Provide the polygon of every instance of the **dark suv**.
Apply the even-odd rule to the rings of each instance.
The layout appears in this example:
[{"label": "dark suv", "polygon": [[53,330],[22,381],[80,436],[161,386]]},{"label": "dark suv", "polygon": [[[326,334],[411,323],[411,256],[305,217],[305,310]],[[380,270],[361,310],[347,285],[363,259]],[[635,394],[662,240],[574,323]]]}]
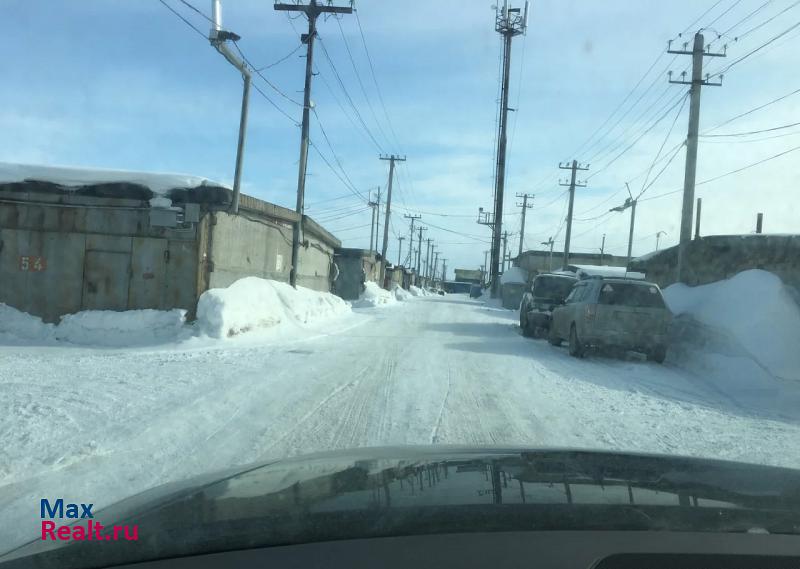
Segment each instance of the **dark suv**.
[{"label": "dark suv", "polygon": [[660,290],[656,284],[643,281],[620,278],[607,278],[595,277],[579,281],[574,287],[562,306],[557,307],[553,312],[549,338],[551,344],[558,345],[564,340],[569,340],[569,354],[581,358],[588,346],[622,348],[645,353],[649,358],[661,364],[666,356],[671,313],[665,303]]},{"label": "dark suv", "polygon": [[546,336],[550,323],[551,315],[554,308],[564,302],[577,280],[575,276],[567,274],[556,274],[544,273],[535,277],[529,290],[524,293],[520,307],[520,327],[524,336],[541,337]]}]

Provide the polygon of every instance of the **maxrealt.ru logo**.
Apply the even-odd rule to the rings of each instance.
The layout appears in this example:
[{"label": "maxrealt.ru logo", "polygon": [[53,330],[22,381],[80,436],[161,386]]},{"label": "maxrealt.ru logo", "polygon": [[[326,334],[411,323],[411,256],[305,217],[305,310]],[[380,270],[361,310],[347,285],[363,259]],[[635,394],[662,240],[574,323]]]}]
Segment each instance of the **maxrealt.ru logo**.
[{"label": "maxrealt.ru logo", "polygon": [[[115,525],[108,528],[93,519],[93,503],[65,503],[61,497],[51,503],[48,499],[40,499],[40,516],[42,520],[42,540],[66,541],[73,540],[79,541],[86,540],[106,541],[122,539],[130,541],[138,540],[138,525],[128,526],[121,526]],[[60,525],[53,519],[64,520],[87,520],[85,524],[66,521]]]}]

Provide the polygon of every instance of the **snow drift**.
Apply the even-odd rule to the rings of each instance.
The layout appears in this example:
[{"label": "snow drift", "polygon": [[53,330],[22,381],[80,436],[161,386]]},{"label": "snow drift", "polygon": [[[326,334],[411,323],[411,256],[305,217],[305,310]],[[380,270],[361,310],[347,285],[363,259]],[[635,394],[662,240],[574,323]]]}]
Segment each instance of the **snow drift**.
[{"label": "snow drift", "polygon": [[303,287],[294,288],[286,283],[254,277],[246,277],[223,289],[211,289],[202,294],[198,302],[197,317],[197,327],[200,332],[215,338],[231,337],[254,330],[290,326],[301,326],[318,322],[349,311],[349,306],[340,298],[330,293],[314,291]]},{"label": "snow drift", "polygon": [[82,345],[91,345],[107,347],[138,346],[177,340],[190,334],[184,327],[186,311],[178,309],[168,311],[150,310],[134,310],[122,312],[112,311],[85,311],[63,316],[57,325],[44,322],[39,318],[15,309],[4,304],[0,304],[0,337],[12,341],[20,340],[47,343],[58,341]]},{"label": "snow drift", "polygon": [[401,301],[407,301],[413,298],[410,292],[407,291],[398,285],[396,283],[393,287],[392,292],[396,300]]},{"label": "snow drift", "polygon": [[353,306],[359,308],[369,308],[397,303],[398,299],[396,293],[385,290],[378,286],[378,284],[372,281],[366,281],[364,290],[357,301],[353,302]]},{"label": "snow drift", "polygon": [[77,344],[84,344],[108,346],[119,346],[142,345],[178,340],[182,335],[188,336],[188,331],[184,329],[186,311],[181,309],[162,311],[150,309],[122,311],[86,311],[63,316],[53,333],[55,339]]},{"label": "snow drift", "polygon": [[746,270],[726,280],[690,288],[683,284],[673,284],[665,289],[664,296],[672,312],[678,317],[685,316],[705,327],[705,336],[716,335],[713,339],[703,338],[705,342],[726,343],[726,348],[729,352],[732,344],[772,375],[780,378],[800,380],[800,308],[778,276],[762,270]]}]

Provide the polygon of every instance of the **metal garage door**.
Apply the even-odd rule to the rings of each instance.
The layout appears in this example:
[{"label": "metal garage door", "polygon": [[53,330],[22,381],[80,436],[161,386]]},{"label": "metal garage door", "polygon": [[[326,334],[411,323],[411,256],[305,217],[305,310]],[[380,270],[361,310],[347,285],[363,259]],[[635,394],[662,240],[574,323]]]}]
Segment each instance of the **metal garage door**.
[{"label": "metal garage door", "polygon": [[86,251],[84,270],[84,282],[82,300],[82,310],[127,310],[129,280],[130,254],[123,252],[91,251]]}]

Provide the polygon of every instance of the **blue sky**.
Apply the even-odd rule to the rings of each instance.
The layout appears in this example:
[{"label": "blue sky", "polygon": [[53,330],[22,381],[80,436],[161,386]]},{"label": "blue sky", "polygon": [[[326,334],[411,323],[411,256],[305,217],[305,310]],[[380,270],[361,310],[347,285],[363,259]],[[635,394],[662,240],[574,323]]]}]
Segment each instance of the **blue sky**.
[{"label": "blue sky", "polygon": [[[625,181],[637,194],[663,142],[663,157],[685,136],[689,106],[678,103],[685,88],[666,83],[666,68],[681,72],[690,58],[664,54],[606,127],[621,119],[615,129],[589,140],[676,36],[712,7],[690,30],[711,25],[705,37],[716,51],[728,43],[728,58],[705,61],[712,73],[788,29],[785,35],[731,68],[720,87],[705,88],[702,97],[701,131],[799,88],[793,73],[798,59],[800,9],[789,0],[630,1],[542,0],[533,4],[528,35],[513,42],[510,139],[505,228],[513,234],[510,245],[516,252],[520,219],[514,193],[534,192],[534,208],[529,211],[524,244],[533,248],[553,234],[563,247],[564,188],[558,186],[558,162],[573,159],[591,162],[587,187],[576,194],[573,250],[597,251],[604,233],[608,253],[626,253],[629,214],[603,214],[626,198]],[[0,143],[0,160],[21,162],[191,173],[230,183],[233,172],[241,90],[240,75],[196,33],[156,0],[5,0],[7,19],[0,124],[6,134]],[[311,140],[337,171],[337,158],[355,188],[363,194],[386,183],[388,166],[377,158],[380,152],[403,153],[409,160],[397,170],[389,258],[397,259],[397,236],[409,233],[402,214],[418,212],[450,267],[478,267],[488,246],[488,229],[475,223],[477,207],[491,207],[496,104],[501,46],[490,1],[383,2],[359,0],[357,8],[387,113],[374,86],[355,16],[319,21],[320,38],[346,90],[345,94],[323,49],[316,47],[313,97],[319,120],[312,120]],[[300,50],[263,72],[277,90],[257,78],[255,82],[293,121],[253,92],[243,181],[245,192],[291,208],[295,204],[300,108],[304,60]],[[702,234],[748,233],[754,229],[756,212],[764,212],[767,232],[798,232],[797,152],[697,187],[697,197],[704,197]],[[266,0],[224,0],[223,25],[243,37],[239,44],[255,66],[269,65],[297,49],[304,19],[290,20]],[[307,211],[350,246],[368,246],[370,213],[312,149],[307,186]],[[800,145],[797,127],[758,135],[703,139],[697,181],[709,179]],[[633,254],[652,251],[659,231],[664,245],[677,240],[681,195],[677,193],[639,203]],[[716,129],[715,134],[749,132],[797,122],[799,94]],[[642,199],[682,188],[684,162],[680,151]],[[206,34],[209,23],[178,0],[164,0]],[[192,4],[208,15],[211,1],[192,0]],[[336,157],[318,127],[321,121]],[[667,161],[654,167],[651,179]]]}]

